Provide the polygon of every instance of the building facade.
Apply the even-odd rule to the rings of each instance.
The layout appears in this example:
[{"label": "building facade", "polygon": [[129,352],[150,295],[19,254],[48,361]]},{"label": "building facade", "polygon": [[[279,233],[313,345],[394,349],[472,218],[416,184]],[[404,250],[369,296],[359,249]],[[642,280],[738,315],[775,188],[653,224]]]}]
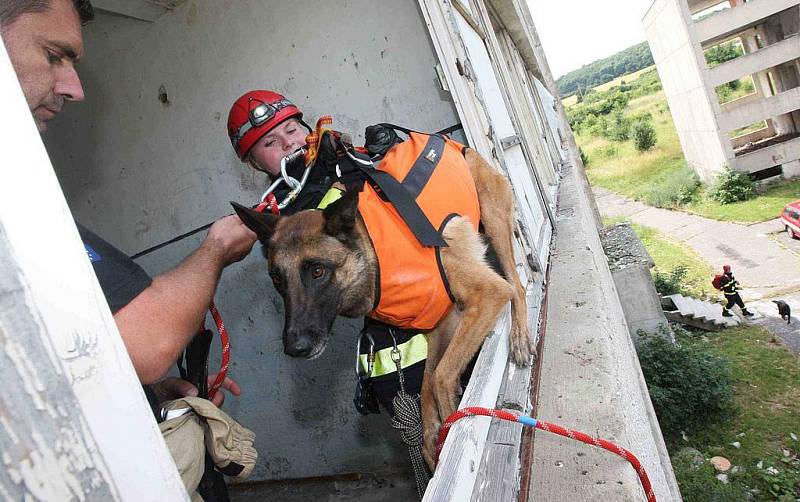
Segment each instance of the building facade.
[{"label": "building facade", "polygon": [[[704,181],[710,181],[727,166],[734,170],[751,173],[756,180],[782,176],[786,178],[800,175],[800,15],[800,0],[656,0],[648,10],[643,20],[647,38],[658,70],[686,159]],[[706,62],[706,51],[731,41],[742,49],[740,56],[715,66]],[[752,92],[731,101],[721,101],[719,89],[752,78]]]}]

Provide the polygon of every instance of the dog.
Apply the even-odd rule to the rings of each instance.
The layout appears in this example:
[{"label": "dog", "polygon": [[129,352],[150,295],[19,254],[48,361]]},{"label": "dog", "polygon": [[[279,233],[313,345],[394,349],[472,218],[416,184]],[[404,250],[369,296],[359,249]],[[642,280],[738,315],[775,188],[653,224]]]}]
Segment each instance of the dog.
[{"label": "dog", "polygon": [[782,320],[786,320],[788,324],[790,324],[791,318],[791,309],[789,305],[785,301],[781,300],[773,300],[772,302],[776,304],[780,316],[781,316]]},{"label": "dog", "polygon": [[[431,470],[435,468],[435,442],[441,423],[457,409],[460,398],[460,375],[479,349],[504,306],[511,300],[512,324],[510,338],[510,354],[517,366],[526,366],[536,354],[528,329],[525,290],[517,274],[513,251],[514,200],[510,184],[502,174],[490,165],[475,151],[467,148],[463,153],[476,191],[484,234],[495,251],[504,277],[493,270],[485,260],[486,245],[472,222],[461,215],[448,219],[440,233],[448,247],[439,248],[441,268],[446,276],[454,305],[427,334],[428,352],[421,392],[423,428],[423,454]],[[367,315],[376,305],[376,276],[379,272],[375,249],[358,208],[359,191],[349,190],[338,200],[323,210],[308,210],[284,217],[260,213],[232,202],[241,220],[257,234],[264,246],[271,280],[285,302],[284,352],[291,356],[313,359],[321,355],[329,340],[332,325],[337,315],[354,318]]]}]

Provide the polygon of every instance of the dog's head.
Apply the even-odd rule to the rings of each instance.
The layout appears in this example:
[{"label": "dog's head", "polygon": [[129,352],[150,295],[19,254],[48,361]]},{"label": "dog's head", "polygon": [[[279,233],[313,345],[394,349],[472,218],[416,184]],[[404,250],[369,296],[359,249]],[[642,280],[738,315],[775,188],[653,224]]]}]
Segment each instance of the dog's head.
[{"label": "dog's head", "polygon": [[287,355],[312,359],[318,357],[326,347],[334,320],[339,314],[350,317],[361,316],[371,309],[375,292],[375,259],[357,215],[358,192],[345,192],[344,196],[322,211],[309,210],[285,217],[260,213],[235,203],[231,203],[242,221],[257,234],[265,248],[268,262],[269,274],[276,289],[284,299],[285,319],[283,334],[284,351]]}]

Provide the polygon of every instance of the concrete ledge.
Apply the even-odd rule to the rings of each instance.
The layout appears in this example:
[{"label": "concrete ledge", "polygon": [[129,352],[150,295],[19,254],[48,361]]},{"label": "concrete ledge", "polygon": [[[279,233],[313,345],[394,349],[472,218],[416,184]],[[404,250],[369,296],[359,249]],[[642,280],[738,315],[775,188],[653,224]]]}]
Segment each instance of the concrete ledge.
[{"label": "concrete ledge", "polygon": [[800,36],[794,35],[764,48],[737,58],[719,65],[709,71],[709,83],[715,87],[757,72],[771,68],[800,57]]},{"label": "concrete ledge", "polygon": [[93,0],[92,3],[95,8],[111,13],[144,21],[154,22],[162,16],[176,8],[186,0]]},{"label": "concrete ledge", "polygon": [[800,158],[800,136],[788,141],[781,143],[746,154],[740,156],[735,159],[735,164],[731,167],[741,171],[752,172],[778,165],[789,163]]},{"label": "concrete ledge", "polygon": [[767,17],[799,4],[800,0],[751,0],[751,1],[715,15],[695,23],[695,29],[697,41],[704,45],[712,44],[718,40],[722,40],[734,33],[751,27]]},{"label": "concrete ledge", "polygon": [[[601,436],[630,450],[639,458],[648,473],[659,501],[680,500],[680,495],[624,317],[620,303],[593,218],[589,197],[583,189],[577,168],[567,167],[560,187],[555,246],[552,255],[547,307],[547,325],[541,358],[541,374],[536,417],[584,432]],[[606,451],[541,431],[535,431],[529,500],[644,500],[637,474],[626,461]]]},{"label": "concrete ledge", "polygon": [[[800,86],[795,88],[785,91],[770,97],[764,98],[755,102],[737,107],[719,115],[718,118],[719,129],[726,133],[768,118],[791,112],[800,108]],[[800,43],[800,38],[795,39]]]}]

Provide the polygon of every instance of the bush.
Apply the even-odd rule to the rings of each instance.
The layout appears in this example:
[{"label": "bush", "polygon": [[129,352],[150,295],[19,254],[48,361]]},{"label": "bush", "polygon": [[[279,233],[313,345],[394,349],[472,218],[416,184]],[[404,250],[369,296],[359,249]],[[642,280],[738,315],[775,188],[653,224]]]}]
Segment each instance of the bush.
[{"label": "bush", "polygon": [[681,168],[668,174],[654,183],[644,197],[646,202],[650,205],[655,207],[670,208],[675,208],[690,202],[700,185],[700,180],[691,168],[685,165]]},{"label": "bush", "polygon": [[[651,335],[639,330],[640,341],[638,355],[656,414],[665,437],[676,439],[682,431],[689,431],[710,425],[732,417],[736,413],[733,403],[734,383],[727,361],[699,347],[679,342],[687,338],[677,330],[678,344],[671,343],[664,333]],[[660,330],[668,329],[661,326]]]},{"label": "bush", "polygon": [[717,178],[710,190],[709,194],[712,199],[722,204],[727,204],[747,200],[755,197],[756,193],[756,186],[749,174],[744,172],[734,171],[727,167]]},{"label": "bush", "polygon": [[656,290],[660,295],[665,296],[676,294],[683,294],[685,290],[684,287],[686,277],[688,273],[688,268],[684,265],[678,265],[668,273],[664,274],[656,269],[653,275],[653,279]]},{"label": "bush", "polygon": [[631,125],[630,120],[623,115],[622,111],[616,110],[613,115],[607,130],[607,137],[613,141],[621,142],[629,140],[630,135],[630,129]]},{"label": "bush", "polygon": [[595,150],[595,154],[601,158],[606,159],[611,158],[617,156],[618,152],[617,146],[613,144],[608,144],[603,146],[599,147]]},{"label": "bush", "polygon": [[647,151],[653,148],[657,141],[656,132],[654,127],[650,121],[636,121],[632,128],[632,136],[636,147],[638,151],[643,152]]}]

